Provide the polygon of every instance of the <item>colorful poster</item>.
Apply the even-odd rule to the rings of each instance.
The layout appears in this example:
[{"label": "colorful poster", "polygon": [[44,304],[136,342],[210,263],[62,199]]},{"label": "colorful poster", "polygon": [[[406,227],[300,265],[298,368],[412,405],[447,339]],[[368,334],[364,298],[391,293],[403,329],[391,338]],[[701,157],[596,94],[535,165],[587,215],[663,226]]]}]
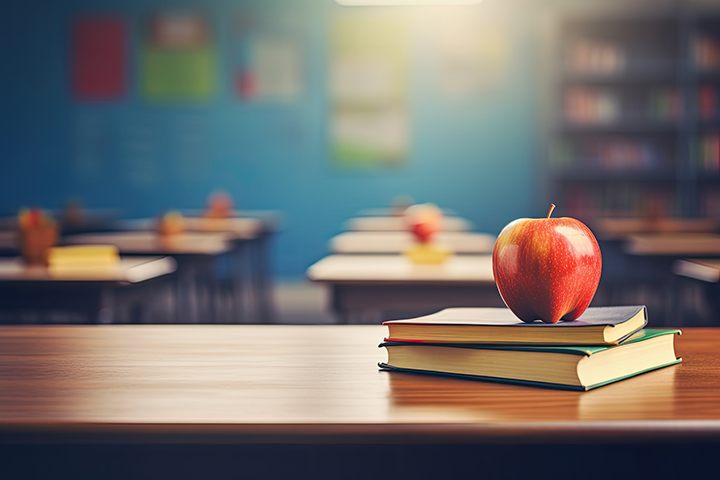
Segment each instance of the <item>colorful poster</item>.
[{"label": "colorful poster", "polygon": [[203,101],[212,98],[216,88],[216,52],[208,20],[201,15],[192,13],[164,13],[153,16],[147,26],[143,43],[142,62],[142,92],[147,99],[153,101]]},{"label": "colorful poster", "polygon": [[244,12],[235,19],[231,39],[231,69],[232,81],[236,94],[245,101],[271,103],[291,102],[297,100],[304,92],[303,44],[300,25],[281,16],[270,19]]},{"label": "colorful poster", "polygon": [[351,170],[368,170],[394,168],[404,165],[407,159],[410,142],[410,124],[407,103],[408,69],[408,34],[405,22],[392,14],[348,14],[337,16],[333,24],[332,35],[330,77],[331,108],[329,129],[331,156],[334,166]]},{"label": "colorful poster", "polygon": [[78,99],[85,100],[100,100],[117,99],[123,96],[127,89],[127,62],[128,42],[126,22],[122,18],[98,16],[83,16],[75,21],[73,26],[71,44],[72,70],[72,80],[73,92]]}]

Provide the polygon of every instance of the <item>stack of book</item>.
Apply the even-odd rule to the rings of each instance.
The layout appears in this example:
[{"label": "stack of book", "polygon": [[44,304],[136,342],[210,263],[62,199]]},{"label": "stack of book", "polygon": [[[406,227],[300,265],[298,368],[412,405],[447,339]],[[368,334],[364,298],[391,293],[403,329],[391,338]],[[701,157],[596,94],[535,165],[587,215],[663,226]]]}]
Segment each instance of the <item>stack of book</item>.
[{"label": "stack of book", "polygon": [[622,306],[618,307],[590,307],[576,321],[553,324],[524,323],[515,317],[508,308],[450,308],[431,315],[412,319],[387,321],[389,335],[381,345],[388,351],[388,361],[380,364],[381,369],[456,376],[486,380],[579,390],[588,390],[680,362],[674,352],[674,337],[680,330],[646,329],[647,317],[645,306]]}]

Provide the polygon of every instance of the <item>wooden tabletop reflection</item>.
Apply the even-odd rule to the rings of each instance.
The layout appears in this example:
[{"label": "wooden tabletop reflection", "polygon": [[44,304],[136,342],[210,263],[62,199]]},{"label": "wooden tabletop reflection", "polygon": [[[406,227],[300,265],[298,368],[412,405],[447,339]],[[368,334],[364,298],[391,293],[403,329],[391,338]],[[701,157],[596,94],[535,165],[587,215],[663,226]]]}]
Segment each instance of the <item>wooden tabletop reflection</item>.
[{"label": "wooden tabletop reflection", "polygon": [[720,435],[720,329],[687,329],[676,340],[678,354],[684,363],[587,392],[562,391],[420,375],[378,371],[377,362],[385,360],[385,351],[376,347],[387,331],[381,326],[185,326],[36,326],[0,327],[0,440],[6,441],[21,433],[101,431],[105,433],[147,431],[224,433],[238,435],[267,435],[285,438],[289,435],[368,435],[377,439],[400,435],[443,437],[457,435],[492,438],[502,432],[526,436],[556,433],[582,435],[595,432],[618,436],[627,432],[649,436],[706,434],[719,439]]}]

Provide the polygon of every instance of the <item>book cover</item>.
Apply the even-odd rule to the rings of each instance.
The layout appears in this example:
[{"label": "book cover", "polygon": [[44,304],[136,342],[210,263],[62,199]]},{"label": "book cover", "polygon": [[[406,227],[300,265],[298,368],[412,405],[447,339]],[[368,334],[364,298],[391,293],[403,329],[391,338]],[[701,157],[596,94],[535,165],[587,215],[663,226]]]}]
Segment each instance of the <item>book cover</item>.
[{"label": "book cover", "polygon": [[388,340],[393,340],[454,343],[489,343],[592,344],[604,345],[620,343],[647,324],[647,313],[644,305],[631,306],[589,307],[577,320],[548,324],[538,320],[531,323],[524,322],[518,318],[507,308],[448,308],[430,315],[409,319],[387,321],[383,323],[389,330]]}]

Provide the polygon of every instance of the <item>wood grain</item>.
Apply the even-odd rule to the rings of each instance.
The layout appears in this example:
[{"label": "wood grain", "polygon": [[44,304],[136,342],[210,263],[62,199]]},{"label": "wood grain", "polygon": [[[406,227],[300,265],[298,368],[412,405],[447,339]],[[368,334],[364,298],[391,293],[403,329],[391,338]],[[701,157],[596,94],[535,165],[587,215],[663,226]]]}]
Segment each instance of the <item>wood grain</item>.
[{"label": "wood grain", "polygon": [[687,329],[675,342],[684,363],[587,392],[570,392],[410,374],[381,372],[376,365],[387,357],[377,346],[387,332],[383,326],[44,326],[0,327],[0,442],[30,441],[54,435],[62,441],[85,441],[114,436],[180,438],[187,435],[219,441],[271,442],[292,441],[386,441],[439,442],[469,438],[490,442],[527,439],[591,441],[609,437],[621,441],[696,438],[720,439],[720,329]]}]

